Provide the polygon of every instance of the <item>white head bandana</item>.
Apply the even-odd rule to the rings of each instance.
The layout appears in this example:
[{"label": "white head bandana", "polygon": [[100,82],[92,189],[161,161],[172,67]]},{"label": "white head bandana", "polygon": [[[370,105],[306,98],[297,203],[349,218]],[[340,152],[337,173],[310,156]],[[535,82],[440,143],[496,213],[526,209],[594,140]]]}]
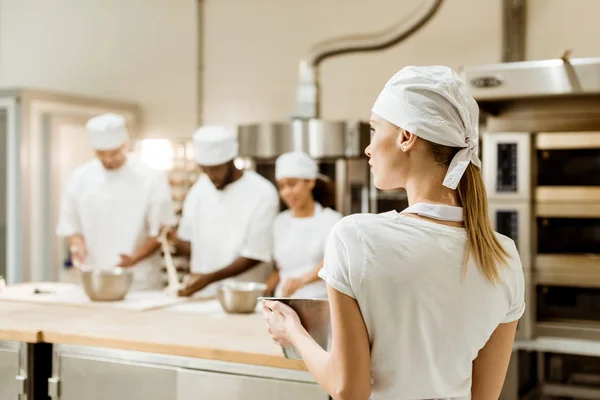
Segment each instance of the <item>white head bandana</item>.
[{"label": "white head bandana", "polygon": [[86,128],[89,133],[92,147],[96,150],[114,150],[126,144],[128,140],[128,133],[126,128],[125,119],[123,116],[109,113],[92,118],[86,123]]},{"label": "white head bandana", "polygon": [[426,140],[446,146],[462,148],[452,160],[442,185],[452,189],[456,188],[469,163],[473,163],[477,167],[482,167],[478,155],[478,123],[479,107],[469,92],[468,88],[455,71],[445,66],[416,67],[412,66],[403,68],[388,81],[373,106],[372,112],[387,121]]},{"label": "white head bandana", "polygon": [[276,180],[287,178],[306,179],[310,180],[319,178],[319,173],[316,161],[307,154],[300,151],[296,151],[283,154],[277,158],[275,173]]},{"label": "white head bandana", "polygon": [[232,160],[238,156],[238,143],[237,136],[225,126],[205,126],[198,129],[194,134],[193,138],[195,153],[195,161],[202,166],[214,166],[224,164]]}]

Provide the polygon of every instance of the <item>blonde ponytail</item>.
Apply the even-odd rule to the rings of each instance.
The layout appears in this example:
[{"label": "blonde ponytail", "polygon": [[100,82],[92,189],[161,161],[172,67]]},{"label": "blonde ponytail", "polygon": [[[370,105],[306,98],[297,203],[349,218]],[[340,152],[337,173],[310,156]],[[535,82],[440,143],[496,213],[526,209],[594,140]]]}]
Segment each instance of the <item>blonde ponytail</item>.
[{"label": "blonde ponytail", "polygon": [[[465,266],[472,255],[480,271],[491,283],[498,283],[500,279],[500,267],[507,264],[508,254],[497,238],[492,228],[488,213],[487,196],[480,169],[471,164],[469,164],[457,188],[458,199],[464,213],[464,226],[467,233],[467,244]],[[447,167],[459,149],[426,141],[437,163]]]}]

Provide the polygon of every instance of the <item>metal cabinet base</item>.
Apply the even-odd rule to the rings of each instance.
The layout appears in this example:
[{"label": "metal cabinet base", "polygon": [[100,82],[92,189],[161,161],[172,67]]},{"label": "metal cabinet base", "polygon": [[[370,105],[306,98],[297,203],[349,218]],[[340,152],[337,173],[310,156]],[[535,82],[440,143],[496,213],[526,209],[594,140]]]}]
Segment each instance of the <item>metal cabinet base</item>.
[{"label": "metal cabinet base", "polygon": [[0,399],[19,399],[19,395],[25,395],[25,376],[21,375],[20,364],[20,359],[21,345],[16,342],[0,342]]},{"label": "metal cabinet base", "polygon": [[281,399],[292,400],[328,400],[329,396],[315,382],[308,372],[200,359],[121,350],[65,345],[55,345],[53,360],[53,372],[48,385],[49,395],[52,400],[105,400],[190,400],[203,399],[220,400],[250,399],[271,400]]},{"label": "metal cabinet base", "polygon": [[38,343],[34,344],[11,341],[0,341],[0,399],[23,400],[47,400],[47,380],[50,375],[51,369],[51,358],[52,352],[50,344],[42,343]]}]

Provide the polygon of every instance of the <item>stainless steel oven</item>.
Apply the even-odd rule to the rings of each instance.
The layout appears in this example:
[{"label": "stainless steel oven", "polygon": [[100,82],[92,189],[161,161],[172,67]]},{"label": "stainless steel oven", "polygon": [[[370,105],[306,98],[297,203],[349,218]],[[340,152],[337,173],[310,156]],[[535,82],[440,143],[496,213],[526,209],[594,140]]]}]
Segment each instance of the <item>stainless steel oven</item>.
[{"label": "stainless steel oven", "polygon": [[[519,342],[526,348],[535,348],[536,343],[560,342],[558,348],[573,346],[579,350],[587,346],[597,347],[600,343],[600,58],[572,59],[565,57],[560,59],[465,67],[461,72],[482,112],[485,127],[482,136],[482,168],[490,205],[490,216],[496,230],[514,239],[519,249],[525,271],[527,311],[519,323],[517,339],[534,339]],[[550,367],[541,358],[538,363],[539,386],[544,394],[581,394],[582,398],[598,398],[600,391],[585,388],[588,378],[597,381],[597,369],[591,377],[586,371],[560,367],[561,359],[553,357]],[[524,389],[525,380],[519,377],[517,387]],[[586,360],[580,361],[588,367],[597,364]],[[578,340],[592,340],[583,345]]]},{"label": "stainless steel oven", "polygon": [[533,217],[531,181],[531,147],[532,135],[528,132],[484,132],[482,136],[482,171],[488,195],[490,219],[496,231],[514,240],[520,256],[526,280],[527,310],[519,322],[517,334],[518,339],[528,339],[532,337],[535,319],[535,288],[532,273],[532,243],[533,233],[531,221]]},{"label": "stainless steel oven", "polygon": [[463,69],[463,76],[468,82],[485,116],[485,131],[482,135],[482,168],[490,205],[490,217],[497,231],[511,237],[517,244],[528,283],[528,311],[519,324],[519,338],[526,339],[541,335],[600,340],[600,313],[594,308],[596,303],[600,304],[600,185],[600,67],[600,59],[564,59],[485,66]]},{"label": "stainless steel oven", "polygon": [[[600,288],[600,132],[540,132],[535,135],[535,147],[534,160],[536,184],[535,189],[535,227],[537,235],[535,263],[538,284]],[[595,319],[600,320],[600,313]]]}]

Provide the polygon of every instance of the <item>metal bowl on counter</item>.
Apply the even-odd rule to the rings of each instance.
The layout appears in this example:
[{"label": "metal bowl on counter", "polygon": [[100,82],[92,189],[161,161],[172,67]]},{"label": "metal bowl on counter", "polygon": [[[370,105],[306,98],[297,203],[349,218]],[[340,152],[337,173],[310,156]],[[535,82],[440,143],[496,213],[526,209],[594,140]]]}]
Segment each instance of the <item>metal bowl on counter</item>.
[{"label": "metal bowl on counter", "polygon": [[[260,299],[262,300],[279,301],[289,306],[296,311],[303,326],[315,341],[325,350],[329,351],[331,342],[331,327],[329,303],[327,299],[312,299],[290,298],[266,297]],[[295,347],[291,346],[282,348],[284,356],[289,359],[302,360],[301,356]]]},{"label": "metal bowl on counter", "polygon": [[81,269],[81,279],[82,285],[87,296],[93,301],[119,301],[124,299],[133,281],[133,272],[129,270],[118,267],[110,270]]},{"label": "metal bowl on counter", "polygon": [[224,310],[228,313],[254,313],[259,297],[263,295],[264,291],[267,289],[267,285],[263,283],[251,282],[229,281],[221,284],[217,291],[217,297]]}]

